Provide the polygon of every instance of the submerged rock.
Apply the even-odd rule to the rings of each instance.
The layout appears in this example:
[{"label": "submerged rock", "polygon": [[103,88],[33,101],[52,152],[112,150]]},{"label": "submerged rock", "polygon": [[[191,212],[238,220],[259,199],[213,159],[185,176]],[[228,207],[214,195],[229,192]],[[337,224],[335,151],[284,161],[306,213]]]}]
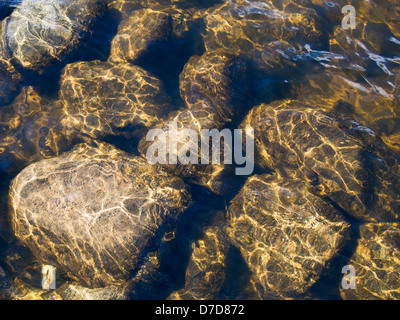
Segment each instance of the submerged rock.
[{"label": "submerged rock", "polygon": [[110,61],[116,62],[127,61],[134,62],[145,54],[150,48],[158,43],[162,43],[165,47],[179,46],[179,41],[183,41],[188,35],[191,29],[194,25],[194,21],[193,17],[183,10],[174,9],[156,10],[149,8],[135,10],[125,19],[120,24],[117,34],[113,40],[111,46]]},{"label": "submerged rock", "polygon": [[363,76],[360,78],[361,71],[347,72],[343,72],[323,70],[323,71],[308,74],[298,88],[294,88],[293,92],[297,99],[308,105],[328,111],[337,113],[342,116],[351,115],[358,121],[373,129],[382,139],[391,148],[398,153],[400,152],[400,133],[398,129],[400,121],[399,105],[399,99],[400,93],[399,89],[400,79],[396,70],[392,77],[371,77]]},{"label": "submerged rock", "polygon": [[37,71],[41,71],[51,63],[57,60],[61,60],[64,56],[76,48],[93,23],[94,19],[100,15],[103,11],[105,6],[104,1],[94,0],[59,0],[55,1],[43,0],[36,1],[24,0],[5,21],[6,29],[6,43],[12,55],[23,67]]},{"label": "submerged rock", "polygon": [[12,101],[13,95],[19,88],[19,84],[22,78],[21,73],[17,72],[14,66],[12,65],[11,60],[12,57],[8,51],[7,47],[6,38],[6,25],[5,21],[0,22],[0,106],[5,105]]},{"label": "submerged rock", "polygon": [[127,18],[135,11],[143,8],[145,0],[106,0],[107,6],[108,6],[108,10],[115,10],[119,11],[122,16],[123,20]]},{"label": "submerged rock", "polygon": [[378,0],[370,0],[366,2],[362,0],[353,0],[350,2],[346,0],[332,0],[328,1],[322,0],[311,0],[312,4],[318,5],[320,9],[328,20],[333,26],[340,25],[344,16],[341,12],[343,7],[350,4],[356,9],[356,29],[358,29],[361,24],[366,22],[380,24],[386,24],[397,38],[400,34],[400,24],[397,16],[400,11],[400,6],[397,0],[386,0],[383,5],[382,2]]},{"label": "submerged rock", "polygon": [[255,288],[263,298],[290,297],[305,293],[319,278],[322,272],[332,258],[336,256],[344,246],[349,235],[349,225],[344,219],[341,213],[332,206],[309,192],[305,182],[264,175],[257,175],[250,178],[240,192],[233,200],[228,209],[228,214],[230,221],[226,229],[229,238],[240,250],[253,276]]},{"label": "submerged rock", "polygon": [[399,266],[400,260],[400,229],[398,224],[367,224],[360,227],[360,237],[356,251],[348,263],[355,268],[355,289],[350,288],[346,290],[340,287],[341,296],[347,300],[376,300],[380,299],[389,300],[396,300],[400,299],[400,286],[399,282],[400,272]]},{"label": "submerged rock", "polygon": [[[203,186],[220,195],[228,191],[228,188],[226,179],[230,173],[227,167],[221,163],[213,163],[211,158],[212,154],[210,151],[209,164],[201,164],[202,151],[201,134],[201,129],[220,129],[222,125],[218,120],[218,116],[205,105],[198,104],[187,110],[184,109],[176,112],[171,113],[165,121],[159,123],[154,129],[163,132],[165,139],[158,137],[152,140],[151,136],[147,136],[140,141],[138,146],[139,152],[149,160],[156,161],[161,164],[165,171],[171,174],[176,175],[190,182]],[[194,136],[186,134],[184,130],[193,130]],[[220,153],[221,158],[225,149],[221,145]],[[170,150],[170,146],[176,144],[176,150]],[[175,124],[177,131],[175,138],[173,135]],[[175,164],[169,160],[176,158]]]},{"label": "submerged rock", "polygon": [[195,242],[192,246],[193,251],[186,270],[185,285],[184,289],[175,292],[170,295],[169,300],[213,300],[218,299],[218,295],[223,285],[226,278],[226,261],[229,245],[219,227],[210,227],[204,231],[204,236]]},{"label": "submerged rock", "polygon": [[[180,76],[180,91],[186,107],[178,111],[172,112],[166,118],[159,122],[154,129],[161,130],[166,134],[165,145],[159,144],[159,149],[165,151],[167,162],[164,167],[168,172],[181,177],[189,181],[206,187],[217,194],[225,194],[228,189],[226,179],[230,174],[228,167],[222,164],[212,163],[210,154],[209,164],[202,164],[201,157],[201,133],[203,129],[223,130],[225,123],[231,122],[238,113],[234,106],[234,100],[237,107],[241,94],[245,89],[235,93],[232,86],[234,78],[240,78],[246,68],[244,62],[234,61],[235,57],[229,54],[219,56],[214,53],[194,57],[189,60]],[[192,149],[187,157],[190,163],[182,163],[179,158],[176,164],[170,163],[170,153],[169,145],[176,142],[178,156],[181,156],[180,151]],[[139,144],[139,152],[145,156],[150,148],[154,143],[143,138]],[[197,143],[193,144],[183,132],[188,129],[196,133]],[[171,121],[177,125],[178,134],[173,141],[169,134],[173,130],[170,126]],[[196,160],[198,164],[193,164],[192,157]],[[221,157],[225,149],[221,147]]]},{"label": "submerged rock", "polygon": [[287,41],[291,43],[293,47],[310,43],[317,43],[321,42],[322,36],[320,21],[317,13],[309,1],[295,1],[291,0],[279,1],[255,1],[235,0],[233,1],[225,1],[222,5],[212,8],[206,13],[207,33],[205,37],[205,45],[208,51],[213,51],[220,48],[235,54],[242,54],[254,50],[262,52],[264,45],[276,41]]},{"label": "submerged rock", "polygon": [[129,279],[130,271],[140,266],[142,260],[145,256],[146,249],[165,223],[172,221],[187,208],[190,202],[190,197],[183,182],[177,178],[158,172],[156,167],[150,165],[142,158],[130,156],[103,143],[95,147],[83,144],[77,146],[74,150],[59,157],[39,162],[26,168],[13,180],[10,190],[10,197],[12,226],[17,238],[32,251],[39,260],[45,263],[60,267],[71,277],[90,287],[103,287],[109,285],[120,285]]},{"label": "submerged rock", "polygon": [[2,61],[0,56],[0,106],[9,103],[12,99],[13,93],[17,91],[21,79],[21,75],[16,71],[10,63],[6,61]]},{"label": "submerged rock", "polygon": [[163,89],[162,82],[143,69],[126,63],[114,64],[107,62],[93,61],[91,62],[80,62],[67,65],[61,76],[60,99],[64,105],[64,113],[68,116],[65,125],[69,132],[74,130],[88,135],[93,138],[103,137],[121,130],[125,127],[151,128],[161,119],[167,115],[171,109],[168,98]]},{"label": "submerged rock", "polygon": [[279,172],[283,177],[292,178],[296,177],[307,182],[310,190],[320,196],[329,198],[354,217],[364,221],[375,221],[382,222],[399,220],[400,207],[399,160],[398,156],[387,147],[375,134],[372,130],[363,126],[351,118],[339,119],[328,113],[316,110],[292,99],[259,106],[251,111],[242,124],[243,128],[252,127],[255,131],[256,156],[260,165],[266,166]]},{"label": "submerged rock", "polygon": [[190,110],[194,107],[200,108],[201,107],[210,114],[212,114],[215,122],[220,122],[227,123],[232,121],[234,117],[238,115],[240,111],[240,105],[243,104],[244,96],[248,89],[246,83],[237,83],[239,79],[245,79],[247,68],[245,61],[235,55],[219,51],[206,53],[200,57],[196,56],[192,57],[186,65],[180,76],[180,90],[181,96]]},{"label": "submerged rock", "polygon": [[12,280],[6,273],[4,269],[0,267],[0,299],[3,300],[8,300],[10,299],[12,284]]},{"label": "submerged rock", "polygon": [[18,279],[15,279],[12,291],[10,295],[10,299],[15,300],[126,300],[126,294],[123,288],[112,286],[101,288],[90,289],[75,283],[64,283],[59,289],[52,291],[44,291],[30,286]]}]

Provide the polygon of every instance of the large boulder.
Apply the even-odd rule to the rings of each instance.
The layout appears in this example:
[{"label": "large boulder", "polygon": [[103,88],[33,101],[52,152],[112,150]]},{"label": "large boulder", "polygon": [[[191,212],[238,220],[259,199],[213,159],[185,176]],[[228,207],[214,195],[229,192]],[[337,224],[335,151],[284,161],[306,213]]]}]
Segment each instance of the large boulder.
[{"label": "large boulder", "polygon": [[[159,136],[156,138],[149,135],[141,139],[138,146],[139,152],[149,160],[161,164],[166,172],[180,177],[189,182],[203,186],[220,195],[226,193],[229,189],[226,179],[229,175],[230,171],[222,162],[218,163],[214,162],[212,158],[213,153],[209,152],[208,164],[202,164],[202,155],[204,155],[204,147],[201,142],[201,133],[203,129],[221,129],[222,124],[215,112],[206,105],[199,104],[189,109],[184,109],[176,112],[172,112],[164,121],[158,123],[154,129],[163,133],[165,140]],[[231,152],[231,149],[225,149],[222,142],[219,155],[221,160],[224,152]],[[195,137],[186,135],[184,130],[191,130]],[[177,132],[176,137],[173,136],[174,130],[174,126],[176,126]],[[172,145],[176,145],[176,150],[169,149]],[[177,159],[172,163],[169,159]]]},{"label": "large boulder", "polygon": [[213,115],[215,122],[229,123],[240,113],[240,106],[244,104],[245,94],[249,91],[248,86],[244,81],[247,70],[247,66],[245,61],[236,55],[230,54],[218,49],[218,51],[207,53],[201,56],[194,56],[190,58],[180,76],[180,90],[181,96],[189,109],[196,108],[201,108]]},{"label": "large boulder", "polygon": [[400,10],[400,6],[397,1],[385,1],[384,5],[376,1],[365,1],[355,0],[350,4],[356,8],[356,29],[344,29],[340,23],[344,16],[341,11],[344,6],[349,5],[348,1],[334,0],[329,2],[320,0],[311,0],[320,7],[321,12],[330,23],[332,29],[330,30],[329,51],[318,51],[313,44],[308,46],[310,56],[319,62],[322,68],[309,72],[299,84],[299,88],[295,87],[295,97],[305,103],[316,107],[339,112],[346,110],[353,114],[356,120],[371,128],[393,149],[398,152],[400,151],[399,114],[399,72],[398,67],[400,23],[393,13]]},{"label": "large boulder", "polygon": [[241,125],[242,128],[253,128],[255,132],[255,145],[257,162],[262,166],[266,166],[279,172],[283,177],[292,178],[296,177],[307,182],[310,190],[320,196],[329,198],[354,217],[364,221],[398,221],[400,212],[399,158],[376,135],[373,131],[350,118],[340,119],[328,113],[320,111],[294,100],[286,100],[272,103],[268,105],[264,104],[253,108]]},{"label": "large boulder", "polygon": [[330,204],[317,197],[308,191],[306,184],[302,181],[264,175],[255,175],[248,180],[240,192],[233,200],[228,209],[228,216],[230,220],[226,228],[230,241],[239,248],[253,276],[254,290],[259,292],[262,298],[285,298],[298,296],[306,292],[319,278],[324,269],[329,265],[330,260],[336,256],[344,246],[349,236],[350,226],[344,219],[341,213]]},{"label": "large boulder", "polygon": [[155,166],[151,166],[142,158],[130,156],[106,144],[91,146],[84,144],[77,146],[74,150],[59,157],[39,162],[27,167],[13,180],[10,190],[10,199],[12,226],[16,236],[22,244],[30,248],[39,261],[59,267],[67,272],[69,276],[90,287],[101,287],[109,285],[120,285],[129,279],[130,272],[141,265],[153,240],[167,222],[173,222],[176,217],[187,208],[190,202],[190,197],[183,182],[179,179],[159,172]]}]

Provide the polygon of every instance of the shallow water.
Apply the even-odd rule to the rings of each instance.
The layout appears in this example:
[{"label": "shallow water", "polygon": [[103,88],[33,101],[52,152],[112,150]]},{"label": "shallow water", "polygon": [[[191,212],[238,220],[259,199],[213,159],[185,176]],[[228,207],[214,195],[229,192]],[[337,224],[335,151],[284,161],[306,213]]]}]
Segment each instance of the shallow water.
[{"label": "shallow water", "polygon": [[[41,160],[55,158],[82,142],[104,141],[132,155],[139,155],[138,143],[144,132],[168,120],[168,113],[189,108],[199,102],[208,103],[225,115],[222,127],[238,128],[251,109],[261,104],[288,99],[297,100],[312,109],[327,112],[338,119],[352,119],[365,134],[361,139],[366,152],[374,152],[375,144],[368,142],[368,133],[383,143],[378,154],[394,168],[400,156],[400,107],[398,102],[400,77],[400,7],[396,0],[374,1],[353,1],[357,12],[355,29],[344,30],[340,24],[344,16],[340,11],[347,1],[277,1],[179,1],[173,5],[168,1],[109,1],[106,11],[94,20],[89,32],[85,33],[71,50],[37,70],[23,64],[16,54],[10,59],[14,74],[20,75],[14,90],[7,91],[11,82],[0,67],[0,86],[9,96],[0,96],[0,198],[0,298],[7,299],[41,297],[41,260],[14,235],[11,226],[11,209],[8,205],[10,183],[24,168]],[[225,227],[228,208],[245,184],[247,177],[227,175],[222,182],[224,186],[222,195],[199,184],[191,176],[182,174],[182,178],[188,185],[194,204],[172,224],[163,225],[140,257],[144,261],[148,253],[158,249],[159,268],[156,273],[164,276],[138,284],[128,295],[131,299],[164,299],[185,287],[185,276],[194,247],[202,243],[205,231],[210,226]],[[317,196],[331,205],[349,225],[350,235],[346,242],[330,257],[316,277],[304,280],[311,284],[287,293],[264,291],[252,276],[255,272],[239,244],[229,243],[224,262],[225,274],[222,285],[211,298],[218,299],[280,299],[293,297],[297,299],[340,299],[348,297],[341,292],[342,270],[360,246],[360,227],[368,223],[351,212],[352,204],[341,205],[342,197],[316,191]],[[71,68],[73,63],[101,60],[98,68],[106,74],[102,79],[110,79],[108,63],[140,67],[156,80],[146,82],[144,87],[162,85],[150,92],[131,89],[135,84],[108,81],[103,90],[96,88],[96,79],[86,67]],[[391,176],[366,155],[364,160],[349,158],[343,157],[344,166],[364,167],[354,179],[362,182],[363,191],[372,197],[393,200],[391,194],[381,194],[370,180],[389,181],[397,191],[397,171]],[[134,38],[143,37],[145,44],[134,58],[125,43],[113,51],[112,45],[124,21],[135,14],[143,24],[135,24]],[[138,120],[127,121],[106,107],[110,100],[123,101],[130,93],[129,99],[153,106],[151,111],[145,110]],[[399,272],[390,275],[392,261],[398,261],[399,233],[394,232],[394,254],[379,269],[386,274],[377,282],[398,283]],[[288,179],[301,177],[292,169],[274,167],[256,159],[255,175],[285,171]],[[141,14],[145,7],[155,11],[174,10],[165,23],[153,32],[156,16]],[[11,19],[21,1],[0,1],[0,19]],[[67,270],[57,267],[57,286],[76,280]],[[84,98],[71,97],[79,90],[79,81],[93,83],[85,87]],[[164,94],[167,98],[163,115],[152,113],[158,104],[164,103]],[[95,92],[103,106],[91,105],[90,92]],[[377,218],[374,223],[389,223],[398,228],[399,220],[381,221]],[[399,287],[394,284],[392,297],[400,298]],[[129,272],[133,278],[140,268],[140,264]],[[210,57],[194,63],[194,56]],[[353,195],[353,184],[348,184],[347,193]],[[338,136],[328,136],[336,147]],[[208,70],[199,76],[195,73],[202,67]],[[372,201],[365,200],[367,209],[373,208]],[[95,114],[98,118],[93,126],[90,116]],[[125,66],[118,70],[119,75],[130,68]],[[329,179],[329,174],[321,170],[321,177]],[[129,57],[123,62],[116,62],[124,55]],[[193,62],[192,75],[186,67]],[[347,173],[338,168],[339,177]],[[374,298],[389,298],[378,293]],[[10,61],[2,52],[0,59]],[[391,211],[400,210],[394,203]],[[7,40],[11,34],[1,32]],[[147,127],[141,124],[147,121],[152,124]],[[220,76],[220,64],[225,66]],[[212,255],[203,259],[218,259]],[[354,298],[363,298],[362,292]],[[298,248],[300,257],[305,253]],[[251,201],[244,197],[241,201]]]}]

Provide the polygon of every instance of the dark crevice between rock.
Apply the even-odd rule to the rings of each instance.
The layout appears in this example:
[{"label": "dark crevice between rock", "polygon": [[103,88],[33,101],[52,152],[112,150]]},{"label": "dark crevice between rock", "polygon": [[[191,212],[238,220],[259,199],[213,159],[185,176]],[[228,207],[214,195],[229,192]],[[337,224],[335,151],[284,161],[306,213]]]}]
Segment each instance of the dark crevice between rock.
[{"label": "dark crevice between rock", "polygon": [[341,212],[346,219],[350,224],[350,236],[344,247],[339,251],[337,255],[330,260],[327,264],[327,266],[322,273],[319,278],[309,290],[306,294],[311,297],[322,297],[326,300],[341,300],[340,292],[341,282],[343,277],[342,270],[344,266],[348,265],[349,261],[355,252],[357,248],[360,235],[360,227],[361,223],[350,215],[329,198],[324,198],[324,200],[331,204],[336,209]]},{"label": "dark crevice between rock", "polygon": [[[17,278],[22,281],[27,285],[34,289],[41,290],[42,286],[41,285],[42,277],[41,273],[42,263],[36,259],[30,249],[20,244],[17,239],[14,238],[10,241],[0,240],[0,261],[0,265],[4,270],[9,278]],[[58,288],[62,283],[73,280],[68,277],[66,272],[59,268],[57,268],[56,280]]]},{"label": "dark crevice between rock", "polygon": [[226,262],[227,267],[226,270],[226,278],[223,286],[217,298],[220,300],[229,300],[242,299],[246,288],[248,285],[251,277],[251,273],[239,250],[235,246],[231,245],[228,251]]},{"label": "dark crevice between rock", "polygon": [[191,57],[195,55],[202,55],[205,51],[202,35],[205,29],[205,25],[203,19],[198,19],[190,30],[184,33],[183,36],[177,39],[170,39],[151,43],[147,50],[141,56],[136,59],[133,63],[145,69],[163,81],[167,93],[170,97],[172,103],[177,111],[180,107],[184,105],[180,95],[179,84],[179,77],[184,67]]},{"label": "dark crevice between rock", "polygon": [[12,13],[15,9],[22,1],[23,0],[4,0],[0,1],[0,21],[12,14]]},{"label": "dark crevice between rock", "polygon": [[[181,216],[178,220],[173,239],[169,241],[162,242],[160,247],[160,272],[165,275],[171,285],[168,290],[158,291],[157,299],[165,299],[173,292],[184,288],[186,271],[192,252],[192,244],[202,238],[204,230],[209,226],[214,225],[216,219],[223,215],[223,211],[197,203],[195,203],[186,213]],[[225,205],[220,202],[215,206],[220,208]],[[192,194],[199,192],[192,190]],[[209,195],[204,196],[209,197]]]},{"label": "dark crevice between rock", "polygon": [[140,128],[132,125],[133,126],[127,126],[119,130],[116,130],[116,135],[108,135],[101,139],[101,141],[108,143],[112,145],[118,149],[126,152],[132,155],[137,156],[141,156],[140,152],[138,151],[138,147],[140,140],[144,133],[148,129],[144,128]]},{"label": "dark crevice between rock", "polygon": [[190,184],[190,186],[192,193],[192,198],[194,202],[199,203],[206,203],[207,207],[211,208],[215,210],[224,210],[225,208],[226,199],[224,199],[224,197],[217,195],[213,193],[204,187],[194,184]]},{"label": "dark crevice between rock", "polygon": [[157,232],[156,236],[140,254],[137,258],[139,262],[136,268],[130,271],[128,286],[128,291],[127,295],[129,300],[156,300],[165,299],[172,287],[171,280],[166,276],[165,272],[162,268],[145,270],[150,273],[142,278],[138,279],[136,278],[143,267],[148,268],[146,264],[148,261],[148,257],[153,254],[162,259],[163,252],[160,249],[160,243],[162,243],[166,235],[176,229],[176,222],[171,219],[163,224]]}]

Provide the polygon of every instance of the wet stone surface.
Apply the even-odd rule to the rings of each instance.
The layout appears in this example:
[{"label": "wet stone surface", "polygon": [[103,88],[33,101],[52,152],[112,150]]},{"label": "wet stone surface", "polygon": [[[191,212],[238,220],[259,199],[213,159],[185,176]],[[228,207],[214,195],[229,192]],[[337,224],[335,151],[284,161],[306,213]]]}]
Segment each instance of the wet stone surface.
[{"label": "wet stone surface", "polygon": [[241,126],[254,128],[256,140],[256,156],[260,165],[268,167],[277,171],[285,178],[299,178],[307,183],[311,191],[320,196],[329,198],[355,218],[365,221],[398,221],[400,200],[399,195],[399,157],[393,152],[377,137],[373,131],[350,118],[344,119],[336,118],[331,114],[316,110],[294,100],[285,100],[266,105],[261,105],[251,110]]},{"label": "wet stone surface", "polygon": [[34,288],[27,285],[23,282],[17,279],[13,283],[14,289],[11,295],[11,299],[16,300],[125,300],[126,298],[124,291],[117,287],[110,287],[91,289],[72,283],[66,283],[54,291],[45,291]]},{"label": "wet stone surface", "polygon": [[78,45],[80,39],[88,30],[94,19],[104,11],[104,2],[96,0],[79,0],[69,1],[61,0],[54,2],[44,0],[38,1],[34,1],[24,0],[5,21],[6,37],[7,45],[13,56],[23,67],[39,71],[54,60],[59,60]]},{"label": "wet stone surface", "polygon": [[85,133],[94,138],[98,138],[105,135],[114,133],[114,131],[129,126],[151,128],[161,119],[166,116],[171,109],[168,98],[163,89],[162,82],[141,68],[130,64],[114,64],[107,62],[93,61],[95,62],[81,62],[68,65],[63,71],[60,82],[60,100],[64,103],[65,113],[68,117],[66,126],[70,126],[76,131]]},{"label": "wet stone surface", "polygon": [[12,211],[12,225],[17,238],[31,249],[39,260],[46,261],[64,269],[74,278],[92,287],[121,284],[128,278],[129,271],[140,265],[140,259],[156,234],[166,221],[176,218],[190,204],[190,197],[183,182],[179,179],[158,172],[143,159],[131,157],[107,145],[100,145],[96,148],[85,145],[80,145],[71,152],[60,157],[36,163],[22,171],[13,182],[10,191]]},{"label": "wet stone surface", "polygon": [[205,38],[205,43],[207,50],[211,51],[219,48],[223,48],[234,53],[243,53],[255,48],[261,51],[263,46],[275,40],[279,40],[290,41],[294,47],[296,43],[309,43],[321,41],[321,29],[319,25],[319,20],[316,11],[310,6],[302,6],[308,1],[271,1],[267,2],[259,1],[248,1],[237,0],[226,2],[222,5],[215,8],[211,8],[207,14],[207,27],[209,31]]},{"label": "wet stone surface", "polygon": [[391,300],[400,298],[399,274],[400,244],[400,230],[398,224],[367,224],[360,227],[360,237],[356,251],[349,261],[349,265],[355,266],[355,289],[351,289],[345,290],[341,287],[341,296],[347,300],[374,300],[378,299]]},{"label": "wet stone surface", "polygon": [[240,192],[233,200],[228,210],[229,220],[226,231],[230,239],[240,250],[253,275],[254,290],[260,291],[263,298],[291,297],[304,293],[319,277],[323,269],[345,244],[349,236],[349,225],[339,211],[332,206],[307,191],[306,185],[301,181],[291,180],[267,176],[256,176],[250,178]]},{"label": "wet stone surface", "polygon": [[156,11],[150,8],[135,10],[130,16],[123,20],[119,26],[118,32],[112,42],[110,60],[115,62],[128,61],[134,62],[147,52],[157,42],[166,44],[175,42],[177,44],[185,38],[195,24],[193,17],[184,10],[176,10],[168,9]]}]

